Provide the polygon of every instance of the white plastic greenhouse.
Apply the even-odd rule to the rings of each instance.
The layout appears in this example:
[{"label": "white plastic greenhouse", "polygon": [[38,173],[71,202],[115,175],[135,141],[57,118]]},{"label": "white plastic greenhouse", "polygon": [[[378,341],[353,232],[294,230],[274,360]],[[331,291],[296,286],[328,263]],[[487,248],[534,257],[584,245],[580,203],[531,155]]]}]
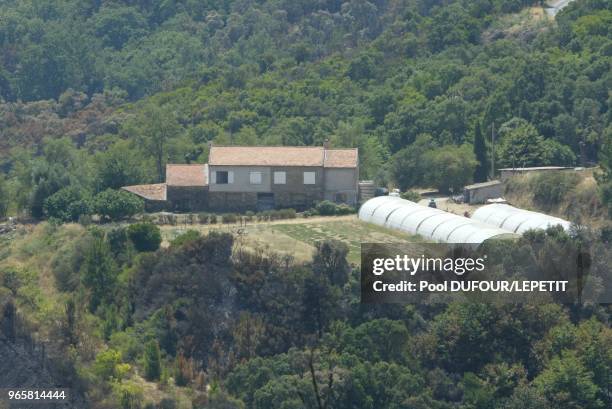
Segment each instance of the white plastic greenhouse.
[{"label": "white plastic greenhouse", "polygon": [[481,222],[519,234],[523,234],[526,231],[532,229],[545,229],[551,226],[560,225],[565,231],[569,230],[571,223],[563,219],[543,214],[518,208],[505,204],[491,204],[482,207],[475,211],[472,218]]},{"label": "white plastic greenhouse", "polygon": [[501,238],[514,236],[511,232],[467,218],[437,209],[426,207],[398,197],[386,196],[381,196],[369,200],[362,205],[359,211],[360,220],[411,234],[417,234],[429,240],[447,243],[462,243],[479,244],[491,238]]}]

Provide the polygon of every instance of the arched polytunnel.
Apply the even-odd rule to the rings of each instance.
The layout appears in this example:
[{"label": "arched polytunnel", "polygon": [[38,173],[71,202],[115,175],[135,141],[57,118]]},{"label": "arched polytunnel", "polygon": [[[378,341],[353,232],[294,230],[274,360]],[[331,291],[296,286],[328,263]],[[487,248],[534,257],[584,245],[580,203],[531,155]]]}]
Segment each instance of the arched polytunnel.
[{"label": "arched polytunnel", "polygon": [[532,229],[545,229],[549,227],[559,225],[566,231],[570,229],[571,223],[563,219],[540,213],[517,208],[506,204],[490,204],[482,207],[475,211],[472,218],[481,222],[519,234],[523,234],[526,231]]},{"label": "arched polytunnel", "polygon": [[415,235],[419,235],[430,241],[449,243],[463,243],[478,244],[493,238],[506,238],[515,236],[506,230],[500,229],[477,221],[440,210],[423,206],[413,202],[396,197],[388,196],[381,196],[369,200],[362,205],[359,211],[360,220]]}]

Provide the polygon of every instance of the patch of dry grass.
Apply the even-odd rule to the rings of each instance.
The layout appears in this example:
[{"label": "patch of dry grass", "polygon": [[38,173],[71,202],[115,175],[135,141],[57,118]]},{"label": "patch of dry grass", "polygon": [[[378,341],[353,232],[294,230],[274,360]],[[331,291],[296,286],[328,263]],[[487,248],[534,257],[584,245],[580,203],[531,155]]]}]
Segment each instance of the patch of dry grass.
[{"label": "patch of dry grass", "polygon": [[193,225],[181,227],[169,226],[161,226],[165,245],[182,233],[190,229],[199,231],[204,234],[211,231],[219,231],[228,232],[234,235],[237,245],[252,249],[261,249],[274,251],[283,255],[291,255],[297,263],[311,261],[316,242],[328,239],[333,239],[341,241],[347,244],[349,248],[348,261],[357,265],[360,261],[360,247],[362,242],[391,243],[416,239],[403,233],[362,222],[354,214],[350,216],[303,218],[282,221],[253,223],[244,226],[232,225]]},{"label": "patch of dry grass", "polygon": [[593,169],[588,169],[583,171],[575,173],[568,171],[568,175],[578,175],[579,179],[577,184],[566,194],[561,202],[553,206],[549,209],[543,209],[537,205],[534,201],[533,181],[537,174],[530,174],[514,176],[507,181],[506,188],[505,197],[511,205],[529,210],[540,211],[570,220],[588,224],[594,227],[599,227],[606,221],[606,211],[599,197]]}]

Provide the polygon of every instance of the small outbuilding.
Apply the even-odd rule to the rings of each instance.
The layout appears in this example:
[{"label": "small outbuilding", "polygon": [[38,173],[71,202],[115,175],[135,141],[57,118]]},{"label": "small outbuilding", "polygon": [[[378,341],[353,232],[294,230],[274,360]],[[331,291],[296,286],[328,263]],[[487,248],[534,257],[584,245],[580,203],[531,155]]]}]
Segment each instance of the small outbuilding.
[{"label": "small outbuilding", "polygon": [[502,181],[496,180],[486,182],[469,185],[464,187],[464,203],[471,204],[480,204],[485,203],[489,199],[500,198],[503,194],[503,186]]}]

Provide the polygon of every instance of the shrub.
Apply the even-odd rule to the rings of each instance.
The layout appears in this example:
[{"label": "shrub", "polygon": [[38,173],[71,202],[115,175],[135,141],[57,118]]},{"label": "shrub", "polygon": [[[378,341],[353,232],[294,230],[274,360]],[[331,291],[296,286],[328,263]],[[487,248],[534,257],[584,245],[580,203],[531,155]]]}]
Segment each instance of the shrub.
[{"label": "shrub", "polygon": [[135,215],[144,211],[144,203],[142,199],[128,192],[109,189],[95,196],[93,202],[93,208],[95,212],[104,217],[114,220],[118,220]]},{"label": "shrub", "polygon": [[150,381],[158,380],[161,375],[161,359],[159,346],[157,341],[151,341],[145,346],[144,359],[145,378]]},{"label": "shrub", "polygon": [[174,247],[179,247],[185,244],[186,243],[191,242],[197,239],[201,236],[199,232],[195,230],[189,230],[184,233],[180,235],[173,240],[172,239],[171,246]]},{"label": "shrub", "polygon": [[129,237],[128,236],[127,229],[123,227],[117,227],[107,231],[106,238],[109,244],[110,248],[114,255],[116,255],[124,250],[128,242]]},{"label": "shrub", "polygon": [[175,384],[178,386],[186,386],[191,382],[194,377],[194,364],[192,359],[187,359],[181,352],[177,358],[176,362],[175,373]]},{"label": "shrub", "polygon": [[612,224],[606,224],[601,228],[600,233],[601,241],[604,243],[611,243],[612,241]]},{"label": "shrub", "polygon": [[296,210],[294,209],[289,208],[287,209],[281,209],[277,211],[278,218],[281,219],[292,219],[296,218]]},{"label": "shrub", "polygon": [[536,204],[548,208],[560,204],[563,199],[580,181],[580,177],[576,174],[572,172],[549,172],[536,175],[531,182],[531,188],[533,192],[533,199]]},{"label": "shrub", "polygon": [[305,212],[305,218],[314,215],[321,215],[325,216],[338,215],[343,215],[355,213],[355,209],[353,207],[346,204],[337,204],[326,200],[318,203],[317,204],[314,209],[310,209],[309,211]]},{"label": "shrub", "polygon": [[130,365],[121,363],[121,354],[117,351],[113,349],[108,349],[97,354],[93,367],[94,373],[103,380],[108,380],[112,378],[117,379],[121,379],[130,371]]},{"label": "shrub", "polygon": [[162,240],[160,230],[158,227],[151,223],[136,223],[138,224],[133,224],[128,227],[128,235],[137,251],[141,252],[150,251],[156,251],[159,247]]},{"label": "shrub", "polygon": [[80,216],[90,214],[90,200],[82,189],[73,186],[69,186],[62,189],[45,199],[43,207],[45,215],[50,218],[56,219],[62,222],[75,222],[79,220]]},{"label": "shrub", "polygon": [[401,198],[407,200],[415,202],[417,202],[421,199],[421,195],[417,192],[412,190],[407,190],[409,191],[402,192],[400,195]]},{"label": "shrub", "polygon": [[316,209],[308,209],[302,213],[305,218],[306,218],[318,215],[318,213]]},{"label": "shrub", "polygon": [[325,216],[330,215],[335,215],[336,213],[337,205],[331,201],[325,200],[316,204],[315,208],[318,214]]},{"label": "shrub", "polygon": [[337,205],[336,212],[337,215],[344,215],[351,214],[356,212],[355,208],[346,204],[339,204],[341,205]]},{"label": "shrub", "polygon": [[9,194],[8,187],[6,184],[2,175],[0,175],[0,219],[1,219],[7,216],[9,205]]},{"label": "shrub", "polygon": [[113,385],[115,394],[120,404],[121,409],[138,409],[142,408],[142,402],[144,399],[144,393],[142,387],[137,384],[133,382],[125,382],[121,383],[117,383]]},{"label": "shrub", "polygon": [[61,247],[60,251],[56,252],[51,261],[51,267],[55,280],[55,284],[59,290],[67,292],[76,290],[81,280],[79,274],[82,265],[84,261],[87,250],[91,244],[91,237],[88,235],[83,235],[76,240],[72,240],[66,245]]},{"label": "shrub", "polygon": [[426,172],[424,176],[424,182],[429,185],[435,187],[441,192],[447,192],[452,191],[456,193],[460,191],[465,185],[471,182],[477,162],[471,148],[467,145],[458,146],[452,145],[447,145],[431,150],[424,154],[423,159],[426,168]]},{"label": "shrub", "polygon": [[168,224],[173,225],[171,226],[176,226],[177,224],[177,216],[173,214],[167,216],[167,220]]},{"label": "shrub", "polygon": [[159,409],[175,409],[177,408],[177,404],[175,400],[171,398],[164,398],[160,401],[159,405]]},{"label": "shrub", "polygon": [[235,214],[231,213],[227,213],[227,214],[222,215],[222,223],[226,224],[235,223],[238,221],[238,216]]},{"label": "shrub", "polygon": [[207,224],[209,223],[210,215],[207,213],[199,213],[197,216],[200,224]]}]

